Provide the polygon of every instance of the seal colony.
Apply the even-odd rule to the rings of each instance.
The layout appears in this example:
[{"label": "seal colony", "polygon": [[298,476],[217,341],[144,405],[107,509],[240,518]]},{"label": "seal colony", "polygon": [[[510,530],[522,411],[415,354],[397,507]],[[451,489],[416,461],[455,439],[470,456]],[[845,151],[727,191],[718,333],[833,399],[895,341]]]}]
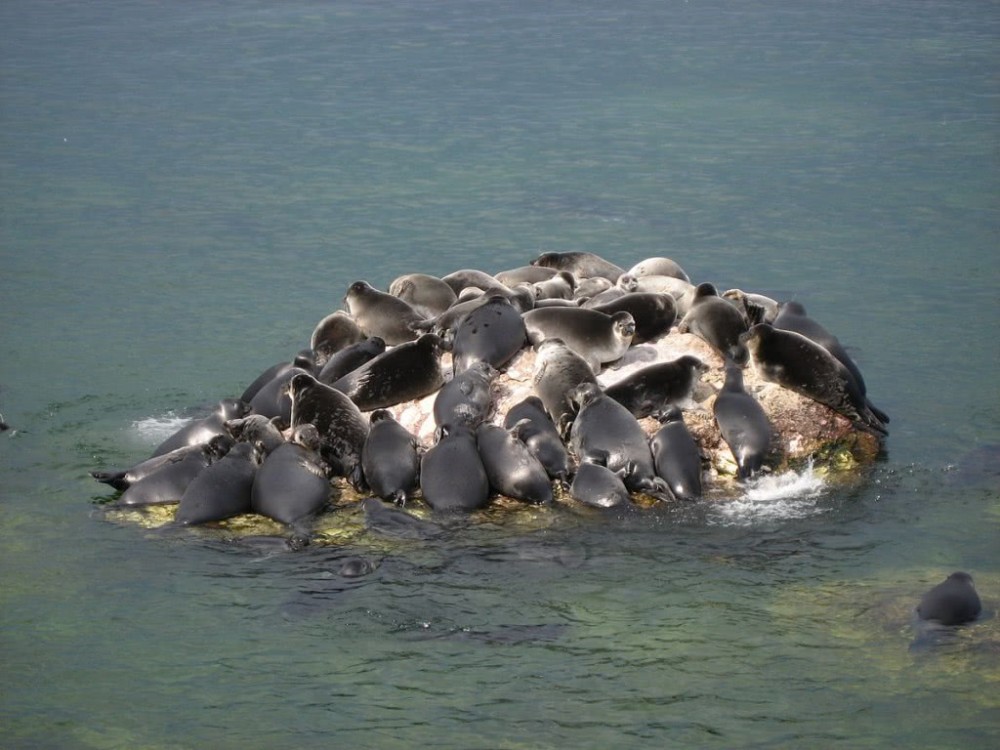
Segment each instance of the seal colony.
[{"label": "seal colony", "polygon": [[344,305],[315,324],[306,350],[261,372],[237,398],[224,398],[211,415],[184,426],[133,467],[91,472],[94,477],[121,492],[109,507],[178,506],[172,523],[182,526],[219,522],[249,513],[267,517],[307,540],[316,517],[345,502],[364,508],[369,523],[382,518],[369,498],[436,513],[477,511],[499,497],[530,504],[617,507],[693,501],[760,474],[811,462],[826,468],[851,468],[874,458],[883,450],[889,417],[870,402],[861,372],[834,336],[809,316],[800,301],[779,301],[737,289],[721,292],[710,282],[695,283],[672,258],[647,258],[627,270],[590,252],[545,252],[524,266],[492,274],[466,268],[439,278],[423,274],[401,275],[384,292],[359,279],[345,288]]}]

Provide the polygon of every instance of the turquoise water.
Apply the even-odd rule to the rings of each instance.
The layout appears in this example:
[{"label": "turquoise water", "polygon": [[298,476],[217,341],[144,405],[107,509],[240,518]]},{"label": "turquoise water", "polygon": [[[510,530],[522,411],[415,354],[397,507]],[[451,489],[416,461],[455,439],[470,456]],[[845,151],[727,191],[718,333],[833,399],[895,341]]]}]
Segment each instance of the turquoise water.
[{"label": "turquoise water", "polygon": [[[1000,12],[995,4],[956,2],[718,2],[540,3],[3,3],[0,7],[0,410],[13,429],[0,434],[0,743],[5,747],[115,748],[384,747],[965,747],[995,745],[1000,734],[1000,627],[995,616],[930,649],[912,651],[909,611],[924,590],[958,568],[972,572],[988,610],[1000,604],[1000,348],[997,339]],[[139,459],[156,443],[155,420],[183,416],[241,389],[263,369],[306,345],[314,323],[340,305],[348,284],[361,277],[384,289],[399,273],[512,268],[544,250],[591,250],[627,266],[652,254],[675,257],[696,280],[797,298],[847,345],[864,372],[872,400],[893,417],[887,457],[848,486],[803,487],[787,504],[663,509],[625,519],[552,512],[507,512],[421,543],[369,538],[290,554],[228,544],[207,532],[174,536],[109,519],[97,503],[109,496],[86,472]],[[337,572],[343,556],[360,551],[381,562],[373,576],[346,582]]]}]

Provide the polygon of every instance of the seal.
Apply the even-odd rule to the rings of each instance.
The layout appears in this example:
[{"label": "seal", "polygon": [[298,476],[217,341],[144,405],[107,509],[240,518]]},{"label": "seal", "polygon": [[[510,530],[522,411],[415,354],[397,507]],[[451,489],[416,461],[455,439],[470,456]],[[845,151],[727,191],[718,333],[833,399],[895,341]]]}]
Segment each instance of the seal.
[{"label": "seal", "polygon": [[321,382],[331,385],[338,380],[386,351],[386,343],[382,338],[375,336],[345,347],[331,356],[324,365],[316,377]]},{"label": "seal", "polygon": [[455,330],[452,346],[453,368],[456,374],[469,368],[474,362],[483,361],[498,369],[507,364],[526,344],[527,334],[521,313],[503,296],[493,296],[465,316]]},{"label": "seal", "polygon": [[414,436],[394,419],[391,413],[383,408],[372,412],[370,416],[370,430],[362,450],[361,463],[365,480],[372,492],[383,500],[391,500],[402,507],[419,484],[419,471],[420,461],[417,450],[417,442]]},{"label": "seal", "polygon": [[546,411],[541,399],[536,396],[529,396],[508,409],[504,419],[504,427],[512,432],[524,443],[545,469],[550,478],[565,481],[569,473],[569,461],[563,442],[550,416]]},{"label": "seal", "polygon": [[255,447],[258,452],[258,459],[262,459],[286,441],[278,424],[281,420],[277,418],[269,418],[258,414],[251,414],[246,417],[233,420],[227,420],[224,425],[227,433],[236,441],[248,443]]},{"label": "seal", "polygon": [[413,326],[426,318],[403,300],[375,289],[365,281],[355,281],[349,287],[344,299],[352,316],[365,336],[370,338],[376,336],[381,337],[387,345],[393,346],[414,340],[418,335]]},{"label": "seal", "polygon": [[737,476],[741,479],[751,478],[760,472],[770,449],[772,429],[765,412],[756,399],[744,390],[742,369],[731,364],[725,367],[726,376],[723,387],[717,395],[713,405],[713,414],[723,438],[733,455],[738,467]]},{"label": "seal", "polygon": [[476,288],[485,293],[494,292],[507,296],[511,293],[511,289],[492,276],[482,271],[474,269],[464,269],[447,274],[442,278],[452,289],[456,295],[461,295],[462,291],[469,288]]},{"label": "seal", "polygon": [[[216,435],[206,444],[186,445],[169,452],[148,458],[124,470],[114,469],[91,472],[91,476],[100,482],[107,484],[117,490],[124,491],[163,468],[181,461],[190,454],[208,452],[209,457],[206,463],[224,456],[234,444],[234,440],[227,435]],[[126,503],[130,504],[147,504],[145,503]]]},{"label": "seal", "polygon": [[664,257],[651,257],[639,262],[626,272],[629,276],[638,277],[651,276],[655,275],[672,277],[680,279],[686,282],[690,283],[690,278],[681,266],[672,259]]},{"label": "seal", "polygon": [[479,453],[492,491],[501,495],[532,504],[551,504],[553,500],[552,487],[546,470],[523,442],[506,429],[493,424],[481,423],[477,429],[476,434]]},{"label": "seal", "polygon": [[[862,396],[867,396],[867,387],[860,370],[836,337],[816,321],[808,316],[803,305],[795,301],[789,301],[780,306],[773,322],[775,328],[796,332],[808,338],[824,348],[844,365],[855,381]],[[888,416],[868,401],[868,406],[880,421],[887,424],[890,420]]]},{"label": "seal", "polygon": [[655,471],[668,485],[673,496],[680,500],[698,500],[703,492],[700,450],[685,423],[680,409],[673,405],[666,410],[661,419],[661,427],[650,440],[650,446],[653,457]]},{"label": "seal", "polygon": [[556,269],[570,272],[579,279],[588,278],[597,276],[605,278],[614,283],[625,272],[622,268],[593,253],[576,251],[570,252],[547,252],[541,254],[531,261],[531,265]]},{"label": "seal", "polygon": [[364,412],[422,398],[438,390],[444,383],[439,357],[442,350],[442,340],[434,334],[423,334],[419,339],[393,347],[333,383],[332,387],[344,393]]},{"label": "seal", "polygon": [[559,435],[565,437],[569,432],[569,428],[575,414],[575,409],[568,395],[574,388],[583,383],[598,384],[594,372],[587,362],[560,339],[546,339],[536,346],[536,358],[533,371],[533,387],[553,422]]},{"label": "seal", "polygon": [[456,292],[448,284],[438,277],[421,273],[411,273],[396,278],[389,286],[388,293],[406,302],[415,310],[425,318],[433,317],[441,314],[457,301]]},{"label": "seal", "polygon": [[690,332],[702,339],[720,354],[724,359],[745,366],[748,356],[739,338],[748,330],[748,323],[744,315],[733,303],[719,296],[715,287],[709,283],[698,284],[690,309],[678,325],[678,329],[680,333]]},{"label": "seal", "polygon": [[624,406],[637,418],[652,416],[656,419],[672,405],[687,406],[693,403],[693,392],[701,377],[709,368],[699,359],[691,355],[684,355],[674,360],[657,363],[640,368],[605,389],[605,394]]},{"label": "seal", "polygon": [[292,361],[283,361],[275,364],[263,371],[244,391],[239,399],[249,404],[263,386],[293,368],[298,368],[312,373],[315,367],[315,356],[311,349],[301,350]]},{"label": "seal", "polygon": [[578,302],[592,298],[615,288],[611,281],[603,277],[590,277],[578,281],[574,292],[574,297]]},{"label": "seal", "polygon": [[889,434],[885,424],[859,387],[855,379],[839,360],[824,347],[796,332],[775,328],[768,323],[754,325],[742,338],[751,353],[754,366],[763,379],[776,383],[826,406],[843,415],[862,428],[883,436]]},{"label": "seal", "polygon": [[433,414],[435,423],[439,429],[449,429],[460,424],[465,425],[474,430],[488,415],[492,402],[492,384],[499,373],[488,362],[476,361],[467,369],[459,373],[441,387],[433,403]]},{"label": "seal", "polygon": [[444,430],[438,442],[423,455],[421,462],[420,479],[421,491],[425,502],[436,512],[472,511],[483,507],[488,503],[490,486],[476,443],[475,433],[467,427],[459,426],[449,430]]},{"label": "seal", "polygon": [[569,300],[573,298],[576,285],[576,280],[571,273],[564,271],[559,271],[552,278],[545,281],[535,283],[531,285],[536,301],[541,300],[556,299]]},{"label": "seal", "polygon": [[570,348],[586,360],[596,373],[602,364],[619,360],[631,344],[635,331],[635,321],[630,313],[623,311],[610,315],[590,309],[577,307],[545,307],[532,310],[522,315],[529,341],[533,346],[546,339],[559,338]]},{"label": "seal", "polygon": [[570,394],[570,399],[580,407],[570,431],[569,448],[582,462],[589,457],[605,461],[608,469],[616,473],[622,470],[625,487],[632,492],[642,492],[664,500],[669,499],[669,489],[664,481],[655,474],[652,455],[646,435],[636,419],[625,407],[603,393],[598,385],[591,383],[581,383]]},{"label": "seal", "polygon": [[582,460],[574,476],[569,489],[570,496],[575,500],[589,506],[600,508],[611,508],[631,505],[630,495],[621,477],[624,472],[616,473],[608,469],[606,465],[607,456],[599,452]]},{"label": "seal", "polygon": [[594,305],[588,305],[589,308],[610,315],[623,311],[630,313],[635,321],[635,331],[631,344],[645,343],[668,333],[676,320],[676,304],[672,296],[668,294],[635,292],[624,294],[612,300]]},{"label": "seal", "polygon": [[957,571],[948,576],[946,580],[932,588],[923,595],[916,609],[917,614],[922,620],[931,621],[947,626],[961,625],[973,621],[978,618],[982,610],[981,601],[974,585],[972,577],[967,572]]},{"label": "seal", "polygon": [[512,288],[520,284],[532,284],[544,281],[551,278],[557,273],[556,269],[527,265],[499,272],[494,275],[494,279],[507,287]]},{"label": "seal", "polygon": [[189,526],[224,520],[251,511],[251,492],[257,467],[256,449],[249,443],[237,443],[223,458],[213,463],[197,474],[184,491],[174,520],[179,525]]},{"label": "seal", "polygon": [[331,355],[345,347],[363,340],[365,336],[358,324],[352,317],[342,310],[337,310],[319,321],[312,332],[310,340],[310,346],[314,356],[315,363],[322,366]]},{"label": "seal", "polygon": [[[295,428],[312,423],[319,435],[318,451],[333,475],[346,476],[357,486],[361,480],[360,456],[369,431],[369,424],[356,404],[346,395],[333,387],[320,383],[310,374],[298,374],[288,383],[292,401],[291,426]],[[302,439],[309,437],[308,432],[303,432]]]},{"label": "seal", "polygon": [[192,422],[181,428],[158,445],[152,453],[151,457],[162,455],[184,446],[207,443],[214,437],[225,433],[224,423],[228,420],[243,417],[249,412],[250,406],[246,403],[238,399],[223,399],[218,403],[213,411],[209,416]]},{"label": "seal", "polygon": [[367,528],[380,535],[397,538],[412,539],[427,539],[438,535],[443,531],[440,527],[430,522],[420,519],[401,509],[387,506],[375,497],[369,497],[361,500],[361,506],[364,513]]},{"label": "seal", "polygon": [[269,419],[276,418],[286,424],[290,423],[291,415],[291,400],[287,391],[288,384],[292,378],[299,374],[310,374],[308,370],[297,367],[291,367],[282,371],[257,391],[250,403],[250,409],[254,413]]},{"label": "seal", "polygon": [[318,514],[329,502],[331,489],[319,451],[322,442],[320,434],[313,424],[303,423],[295,427],[290,441],[278,448],[266,458],[257,470],[251,489],[251,507],[253,511],[290,527],[297,532],[305,532],[308,522]]},{"label": "seal", "polygon": [[722,297],[730,301],[742,310],[749,324],[753,325],[758,323],[765,322],[773,323],[778,314],[780,305],[776,300],[761,294],[749,293],[739,289],[731,289],[723,292]]},{"label": "seal", "polygon": [[173,503],[178,502],[188,486],[198,474],[224,455],[221,451],[228,451],[233,441],[227,436],[217,436],[208,443],[195,446],[189,451],[170,453],[171,458],[137,479],[127,487],[116,504],[126,506],[138,506]]}]

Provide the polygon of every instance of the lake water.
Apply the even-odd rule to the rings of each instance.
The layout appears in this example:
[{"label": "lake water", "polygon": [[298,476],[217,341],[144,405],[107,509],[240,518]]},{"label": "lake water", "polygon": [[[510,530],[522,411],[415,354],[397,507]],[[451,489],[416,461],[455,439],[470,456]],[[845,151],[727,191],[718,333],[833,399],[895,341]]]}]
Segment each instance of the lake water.
[{"label": "lake water", "polygon": [[[0,434],[0,745],[7,748],[632,747],[988,747],[1000,742],[1000,383],[999,379],[1000,15],[997,4],[948,0],[548,2],[6,2],[0,5],[0,410],[12,428]],[[621,517],[527,510],[498,513],[434,540],[397,542],[364,535],[291,554],[230,544],[208,532],[173,535],[110,519],[99,504],[110,496],[86,472],[144,457],[165,431],[306,345],[314,323],[339,306],[349,283],[362,278],[383,289],[400,273],[514,268],[545,249],[594,251],[626,267],[652,254],[673,256],[696,279],[798,299],[847,345],[865,373],[871,400],[893,417],[886,458],[845,487],[802,475],[763,494]],[[910,612],[922,592],[958,568],[972,572],[989,615],[981,622],[916,650]],[[344,556],[361,552],[381,563],[373,575],[347,581],[337,573]]]}]

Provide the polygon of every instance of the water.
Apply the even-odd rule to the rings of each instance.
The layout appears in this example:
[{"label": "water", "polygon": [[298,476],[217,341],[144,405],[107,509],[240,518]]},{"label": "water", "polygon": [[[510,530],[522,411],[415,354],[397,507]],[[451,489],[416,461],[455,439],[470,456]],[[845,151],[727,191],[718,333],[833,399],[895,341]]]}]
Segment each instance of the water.
[{"label": "water", "polygon": [[[997,742],[1000,631],[994,616],[933,649],[911,651],[910,610],[922,592],[957,568],[972,572],[988,610],[1000,603],[998,313],[998,37],[1000,17],[995,4],[936,1],[845,2],[417,3],[32,3],[13,0],[0,6],[0,327],[0,410],[13,428],[0,435],[0,658],[5,667],[0,710],[3,746],[79,748],[310,747],[606,747],[610,746],[775,747],[989,746]],[[697,279],[798,299],[848,346],[864,371],[872,400],[893,417],[887,458],[846,485],[797,474],[760,495],[625,516],[501,509],[428,541],[361,536],[359,516],[347,513],[342,542],[293,553],[234,545],[207,531],[174,536],[109,519],[96,503],[108,496],[86,471],[136,460],[169,429],[305,345],[314,323],[339,305],[349,282],[362,277],[383,288],[401,272],[513,268],[543,250],[590,249],[627,266],[649,255],[672,255]],[[349,581],[338,574],[344,558],[361,550],[380,564],[372,575]]]}]

